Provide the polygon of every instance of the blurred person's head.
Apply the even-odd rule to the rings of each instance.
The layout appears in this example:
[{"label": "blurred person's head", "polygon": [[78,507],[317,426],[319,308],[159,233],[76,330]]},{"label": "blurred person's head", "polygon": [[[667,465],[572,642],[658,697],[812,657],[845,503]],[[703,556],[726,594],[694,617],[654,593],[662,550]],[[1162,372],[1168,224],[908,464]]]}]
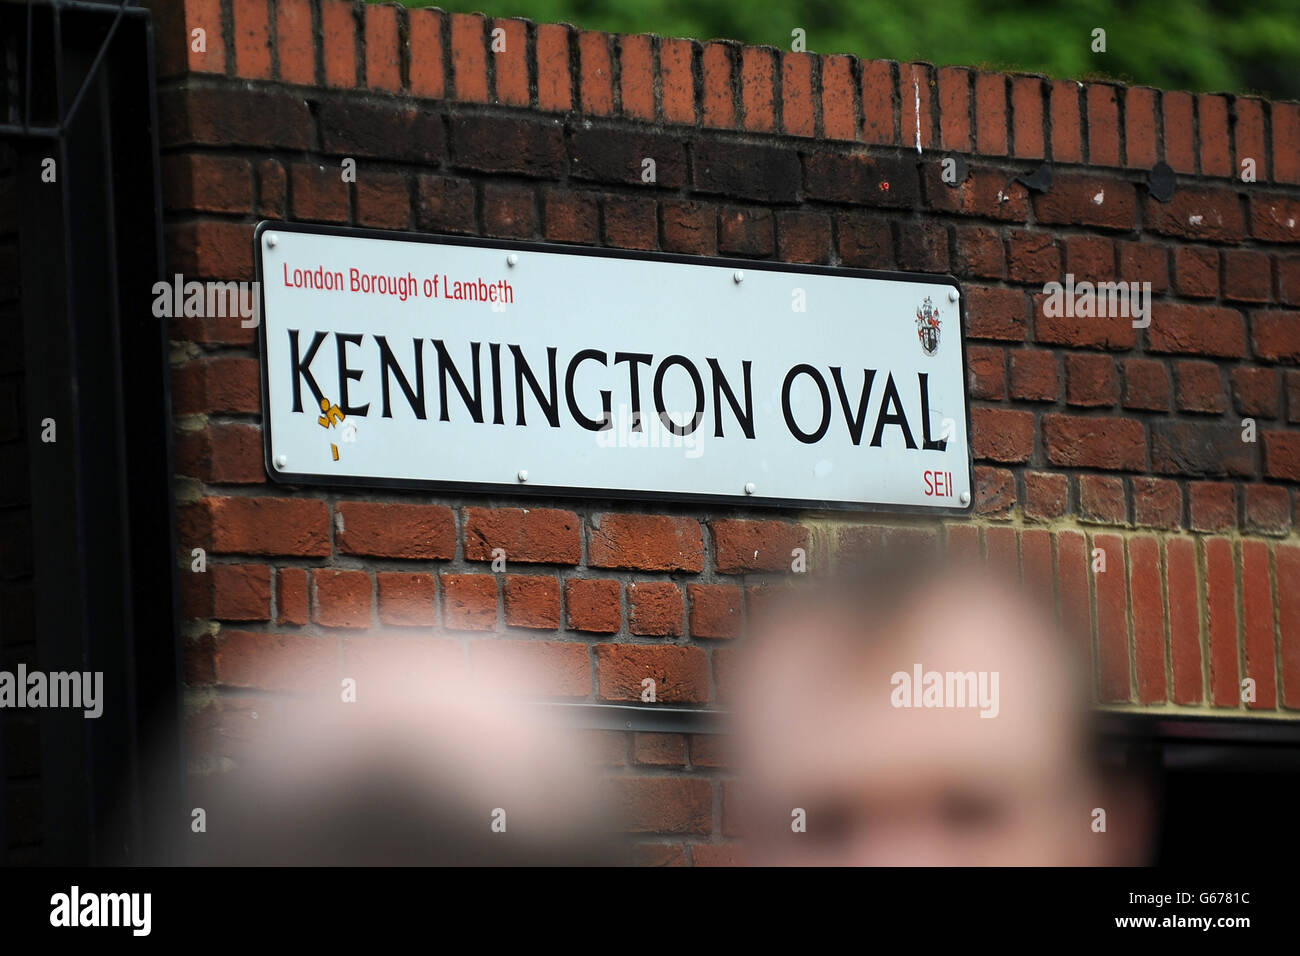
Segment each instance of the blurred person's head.
[{"label": "blurred person's head", "polygon": [[257,722],[263,726],[232,769],[207,780],[202,799],[207,829],[189,837],[190,863],[213,865],[581,865],[619,862],[614,822],[585,738],[557,727],[538,707],[513,691],[528,675],[521,665],[504,680],[478,678],[464,672],[432,677],[418,648],[376,640],[352,702],[339,692],[297,698]]},{"label": "blurred person's head", "polygon": [[[898,560],[892,557],[797,591],[757,629],[742,668],[738,711],[748,851],[753,862],[771,864],[958,865],[1087,865],[1143,862],[1143,808],[1136,789],[1107,779],[1096,762],[1089,720],[1090,668],[1082,640],[1064,635],[1049,604],[1023,591],[1017,582],[984,570],[940,560]],[[1098,809],[1105,811],[1106,832],[1095,829]]]}]

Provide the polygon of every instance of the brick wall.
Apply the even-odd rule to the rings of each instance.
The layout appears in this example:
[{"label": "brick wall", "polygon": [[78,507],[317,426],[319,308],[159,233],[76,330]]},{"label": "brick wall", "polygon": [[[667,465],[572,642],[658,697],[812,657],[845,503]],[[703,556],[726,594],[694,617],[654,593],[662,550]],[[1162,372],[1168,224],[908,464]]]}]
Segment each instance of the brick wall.
[{"label": "brick wall", "polygon": [[[567,700],[637,701],[642,676],[655,676],[663,705],[726,706],[729,660],[747,617],[787,572],[791,547],[806,547],[814,571],[863,549],[936,543],[1018,566],[1073,619],[1092,622],[1099,704],[1128,709],[1300,718],[1300,544],[1292,525],[1300,468],[1300,130],[1300,106],[1245,97],[1193,94],[643,36],[612,36],[558,25],[328,0],[192,0],[155,6],[168,271],[199,279],[253,279],[252,227],[263,218],[958,275],[965,286],[977,500],[972,520],[948,521],[546,499],[288,488],[267,482],[262,456],[256,339],[235,320],[172,320],[181,567],[195,546],[209,550],[208,572],[182,575],[192,760],[198,770],[236,757],[255,710],[274,707],[276,693],[338,683],[379,629],[428,641],[451,667],[493,668],[519,656],[542,664],[541,694]],[[603,734],[602,752],[635,818],[642,862],[706,864],[741,858],[725,740],[667,734]],[[1068,273],[1083,281],[1150,281],[1155,303],[1149,329],[1129,320],[1045,316],[1043,285]],[[1159,161],[1177,174],[1173,197],[1157,202],[1146,180]],[[1008,182],[1047,161],[1054,179],[1046,193]],[[941,179],[943,158],[962,157],[970,173],[955,187]],[[641,158],[656,159],[658,182],[641,182]],[[492,548],[508,552],[509,572],[491,572]],[[341,181],[342,158],[357,159],[356,184]],[[1241,702],[1242,678],[1257,681],[1257,700]],[[289,654],[299,662],[290,676],[270,677]],[[206,30],[206,53],[190,49],[193,29]],[[491,31],[501,28],[506,50],[491,52]]]}]

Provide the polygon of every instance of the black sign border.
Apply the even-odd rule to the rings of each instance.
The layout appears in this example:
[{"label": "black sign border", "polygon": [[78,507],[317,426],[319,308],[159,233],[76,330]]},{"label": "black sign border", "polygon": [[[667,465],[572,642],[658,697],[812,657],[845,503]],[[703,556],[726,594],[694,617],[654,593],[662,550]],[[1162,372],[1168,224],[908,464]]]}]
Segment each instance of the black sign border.
[{"label": "black sign border", "polygon": [[[550,243],[298,222],[263,220],[253,229],[254,263],[259,292],[258,342],[261,389],[264,466],[273,483],[284,485],[317,485],[326,487],[430,491],[511,496],[604,499],[810,511],[851,511],[861,513],[964,517],[973,515],[976,493],[970,420],[970,395],[965,302],[959,280],[951,274],[903,273],[722,257],[702,256]],[[461,482],[432,479],[371,478],[286,472],[273,467],[270,413],[262,234],[271,231],[465,246],[485,249],[663,262],[747,270],[909,282],[952,286],[958,294],[968,481],[972,500],[965,506],[952,507],[810,499],[794,499],[618,489],[498,483]]]}]

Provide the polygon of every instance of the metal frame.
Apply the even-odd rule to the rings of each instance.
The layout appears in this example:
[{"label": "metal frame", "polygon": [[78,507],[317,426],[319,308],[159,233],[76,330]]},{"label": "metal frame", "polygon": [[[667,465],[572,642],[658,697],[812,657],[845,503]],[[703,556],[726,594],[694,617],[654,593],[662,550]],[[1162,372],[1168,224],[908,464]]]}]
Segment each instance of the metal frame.
[{"label": "metal frame", "polygon": [[379,478],[294,473],[286,474],[273,467],[266,340],[266,311],[261,237],[267,231],[302,233],[474,247],[486,249],[674,263],[736,269],[951,285],[958,290],[963,375],[968,368],[965,298],[956,276],[921,273],[898,273],[752,260],[562,245],[554,243],[508,240],[263,220],[256,228],[253,237],[256,278],[260,294],[258,332],[262,391],[264,466],[272,481],[280,484],[395,489],[420,489],[453,493],[504,494],[515,496],[605,499],[724,505],[750,508],[848,511],[904,514],[937,517],[969,517],[976,506],[970,422],[970,397],[968,383],[962,382],[966,431],[966,466],[972,501],[965,507],[922,508],[908,505],[802,499],[753,498],[742,496],[696,494],[558,486],[466,483],[435,480]]},{"label": "metal frame", "polygon": [[[180,668],[167,330],[151,313],[152,286],[162,275],[161,199],[150,13],[127,3],[61,2],[0,5],[0,36],[27,36],[6,88],[21,87],[22,122],[0,125],[0,134],[16,145],[20,203],[23,315],[29,433],[45,417],[56,419],[56,442],[32,445],[30,472],[38,663],[43,671],[101,671],[104,676],[102,717],[89,721],[78,711],[46,709],[40,715],[45,863],[54,864],[149,863],[167,856],[151,836],[179,841],[181,797]],[[41,161],[56,159],[56,183],[41,183]],[[175,816],[176,839],[162,823]]]}]

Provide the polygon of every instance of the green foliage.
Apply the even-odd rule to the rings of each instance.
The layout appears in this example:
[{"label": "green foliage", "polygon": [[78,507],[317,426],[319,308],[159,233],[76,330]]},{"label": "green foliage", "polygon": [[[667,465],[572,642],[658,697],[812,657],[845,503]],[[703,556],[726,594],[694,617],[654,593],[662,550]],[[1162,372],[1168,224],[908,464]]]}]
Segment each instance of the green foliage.
[{"label": "green foliage", "polygon": [[[811,53],[853,53],[861,57],[927,61],[940,65],[985,65],[991,69],[1040,73],[1057,78],[1109,78],[1136,84],[1204,92],[1256,93],[1277,99],[1300,99],[1300,8],[1295,0],[1075,0],[1067,6],[1010,0],[925,0],[907,4],[889,0],[516,0],[402,0],[409,6],[437,6],[452,12],[479,12],[498,17],[524,17],[539,22],[569,22],[586,29],[707,39],[720,38],[790,49],[792,29],[803,28]],[[1106,53],[1092,53],[1092,30],[1106,30]]]}]

